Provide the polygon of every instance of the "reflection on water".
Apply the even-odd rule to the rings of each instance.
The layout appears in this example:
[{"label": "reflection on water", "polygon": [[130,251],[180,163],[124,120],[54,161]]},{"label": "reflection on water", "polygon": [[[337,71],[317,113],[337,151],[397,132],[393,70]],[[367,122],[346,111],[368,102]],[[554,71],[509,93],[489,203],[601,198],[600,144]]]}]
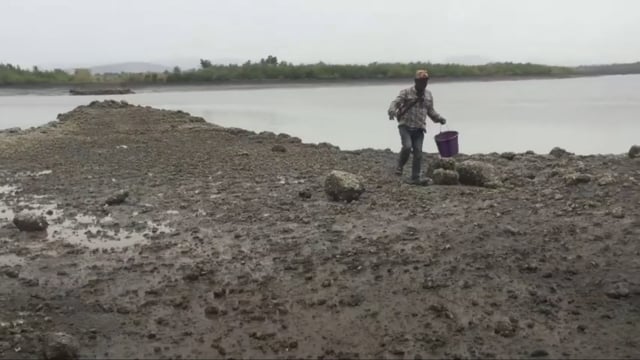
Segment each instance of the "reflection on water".
[{"label": "reflection on water", "polygon": [[[637,141],[640,125],[636,115],[640,113],[640,75],[628,75],[570,79],[480,82],[434,83],[429,86],[434,96],[436,109],[447,118],[450,129],[460,131],[460,152],[468,153],[534,150],[539,153],[546,153],[556,145],[577,153],[624,153]],[[25,127],[44,124],[55,119],[56,115],[97,99],[123,99],[135,104],[186,111],[220,125],[245,128],[256,131],[284,132],[301,138],[308,143],[330,142],[344,149],[374,148],[398,150],[399,144],[396,123],[387,119],[386,111],[390,102],[402,88],[410,86],[411,81],[403,83],[380,85],[300,87],[261,89],[239,89],[201,88],[189,91],[140,91],[132,95],[106,96],[0,96],[0,128]],[[425,151],[436,152],[433,135],[441,130],[439,126],[429,122]]]}]

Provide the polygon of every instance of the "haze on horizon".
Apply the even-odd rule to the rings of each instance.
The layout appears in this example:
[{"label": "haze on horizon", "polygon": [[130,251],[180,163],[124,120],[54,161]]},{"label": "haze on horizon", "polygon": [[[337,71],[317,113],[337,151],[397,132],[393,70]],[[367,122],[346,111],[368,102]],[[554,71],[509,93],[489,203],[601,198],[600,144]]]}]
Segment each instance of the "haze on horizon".
[{"label": "haze on horizon", "polygon": [[3,20],[0,24],[0,62],[42,67],[87,66],[136,61],[152,62],[170,66],[203,58],[236,61],[257,60],[271,54],[282,60],[295,63],[354,63],[426,61],[436,62],[495,61],[531,62],[559,65],[571,65],[634,62],[640,60],[640,47],[632,42],[640,36],[640,0],[547,0],[525,1],[503,0],[340,0],[236,0],[232,1],[204,0],[161,1],[155,0],[3,0],[0,4]]}]

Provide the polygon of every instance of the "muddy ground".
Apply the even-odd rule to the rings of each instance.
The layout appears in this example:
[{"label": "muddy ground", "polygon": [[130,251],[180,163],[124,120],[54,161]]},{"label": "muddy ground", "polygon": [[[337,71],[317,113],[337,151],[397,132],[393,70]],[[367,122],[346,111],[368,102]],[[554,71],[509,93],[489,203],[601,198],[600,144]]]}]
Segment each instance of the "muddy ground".
[{"label": "muddy ground", "polygon": [[[626,157],[518,154],[461,155],[457,160],[473,159],[495,165],[504,185],[496,189],[462,186],[409,186],[392,174],[396,154],[390,151],[342,151],[328,144],[305,144],[288,136],[220,128],[184,114],[104,101],[76,109],[45,127],[0,136],[0,358],[32,358],[41,356],[42,335],[62,331],[77,338],[82,358],[529,358],[639,358],[640,349],[640,160]],[[323,191],[324,176],[333,169],[350,171],[365,178],[366,191],[360,200],[348,204],[329,201]],[[44,214],[50,225],[46,232],[22,233],[12,224],[13,214],[26,208]],[[131,194],[122,205],[104,206],[105,199],[123,189]],[[571,173],[591,175],[583,182],[566,180]],[[425,166],[437,158],[429,153]]]}]

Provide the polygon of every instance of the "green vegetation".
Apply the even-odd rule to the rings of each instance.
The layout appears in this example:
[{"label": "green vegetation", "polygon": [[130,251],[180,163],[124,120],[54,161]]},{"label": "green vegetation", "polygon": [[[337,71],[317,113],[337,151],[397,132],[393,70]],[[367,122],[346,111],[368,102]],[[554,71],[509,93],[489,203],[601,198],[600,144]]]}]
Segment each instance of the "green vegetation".
[{"label": "green vegetation", "polygon": [[72,74],[62,70],[42,71],[35,67],[31,69],[22,69],[18,66],[7,64],[0,64],[0,86],[37,85],[63,85],[96,84],[121,85],[128,84],[168,84],[215,83],[261,81],[306,81],[318,80],[327,81],[405,79],[412,78],[416,69],[427,68],[433,78],[444,79],[524,77],[555,77],[585,75],[640,73],[640,63],[596,66],[586,66],[573,68],[524,63],[496,63],[474,66],[468,66],[456,64],[414,63],[373,63],[366,65],[341,65],[320,63],[294,65],[271,55],[256,62],[248,61],[241,65],[215,65],[209,60],[201,59],[199,69],[185,70],[178,68],[162,73],[141,73],[93,74],[87,69],[76,69]]},{"label": "green vegetation", "polygon": [[0,85],[46,84],[58,84],[67,83],[72,80],[72,76],[61,70],[47,71],[41,71],[36,67],[30,70],[22,69],[18,66],[14,66],[10,64],[0,64]]},{"label": "green vegetation", "polygon": [[213,65],[209,60],[201,59],[200,64],[200,69],[185,71],[175,70],[167,76],[166,83],[198,83],[240,81],[263,80],[368,80],[391,79],[404,79],[413,77],[416,69],[427,68],[433,78],[464,78],[487,77],[534,76],[561,76],[575,74],[571,68],[549,66],[534,64],[496,63],[477,66],[468,66],[453,64],[412,63],[373,63],[366,65],[333,65],[324,63],[295,65],[284,61],[280,62],[276,57],[270,56],[255,63],[248,61],[241,65]]}]

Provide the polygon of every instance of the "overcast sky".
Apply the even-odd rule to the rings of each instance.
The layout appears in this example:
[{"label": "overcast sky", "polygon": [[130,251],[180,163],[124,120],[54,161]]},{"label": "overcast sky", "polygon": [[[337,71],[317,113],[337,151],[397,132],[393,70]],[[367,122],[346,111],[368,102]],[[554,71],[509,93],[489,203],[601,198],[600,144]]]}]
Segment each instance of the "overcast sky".
[{"label": "overcast sky", "polygon": [[129,61],[176,62],[180,59],[258,59],[272,53],[281,59],[294,62],[367,63],[375,61],[444,61],[469,56],[495,61],[526,61],[568,65],[592,63],[627,62],[640,60],[640,1],[636,0],[0,0],[0,61],[27,65],[94,65]]}]

